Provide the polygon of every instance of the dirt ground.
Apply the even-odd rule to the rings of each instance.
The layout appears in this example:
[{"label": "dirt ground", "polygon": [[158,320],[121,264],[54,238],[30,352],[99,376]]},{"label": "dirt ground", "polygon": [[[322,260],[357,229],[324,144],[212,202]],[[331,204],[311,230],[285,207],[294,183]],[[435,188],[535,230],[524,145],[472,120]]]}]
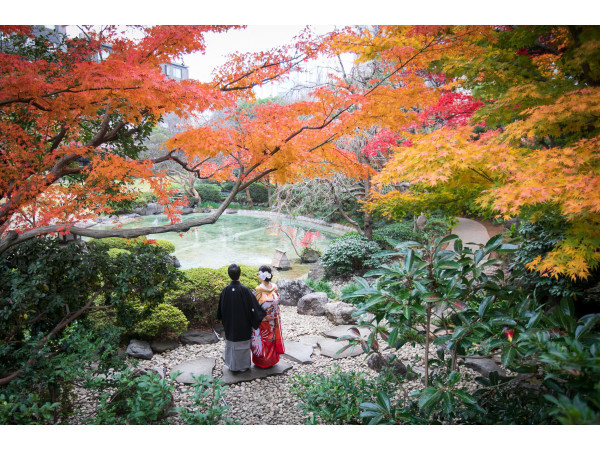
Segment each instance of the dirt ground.
[{"label": "dirt ground", "polygon": [[496,224],[489,220],[477,220],[483,225],[484,225],[490,237],[490,238],[496,235],[501,234],[505,231],[504,227],[505,226]]}]

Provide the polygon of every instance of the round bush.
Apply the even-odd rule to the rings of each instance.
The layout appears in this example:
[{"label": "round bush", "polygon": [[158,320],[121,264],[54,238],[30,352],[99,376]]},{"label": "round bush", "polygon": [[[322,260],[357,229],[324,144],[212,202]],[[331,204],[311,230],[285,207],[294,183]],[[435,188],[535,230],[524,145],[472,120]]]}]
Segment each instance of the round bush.
[{"label": "round bush", "polygon": [[128,254],[132,253],[128,250],[120,248],[111,248],[109,249],[108,249],[107,253],[111,258],[115,258],[119,256],[121,254]]},{"label": "round bush", "polygon": [[157,305],[151,312],[149,316],[135,325],[131,331],[134,334],[142,338],[152,339],[175,337],[179,335],[186,330],[189,323],[182,311],[172,305],[167,303]]},{"label": "round bush", "polygon": [[412,221],[405,221],[401,222],[390,224],[373,231],[373,238],[382,248],[394,248],[387,240],[390,239],[397,242],[412,241],[421,241],[422,237],[420,233],[413,231],[414,225]]},{"label": "round bush", "polygon": [[338,275],[375,267],[383,263],[385,258],[377,257],[372,255],[382,250],[376,242],[370,241],[356,233],[347,233],[331,243],[321,258],[321,262],[328,274]]},{"label": "round bush", "polygon": [[222,196],[220,187],[218,185],[203,183],[201,184],[197,184],[195,187],[201,198],[201,202],[213,202],[220,203],[222,200]]}]

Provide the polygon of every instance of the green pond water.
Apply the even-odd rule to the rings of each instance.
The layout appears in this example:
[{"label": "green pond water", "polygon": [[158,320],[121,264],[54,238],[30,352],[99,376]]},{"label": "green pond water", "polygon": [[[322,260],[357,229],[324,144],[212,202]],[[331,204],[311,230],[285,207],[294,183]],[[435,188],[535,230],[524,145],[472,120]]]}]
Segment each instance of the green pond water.
[{"label": "green pond water", "polygon": [[[232,263],[245,264],[257,267],[264,264],[271,265],[276,248],[285,251],[292,268],[278,273],[278,278],[295,278],[307,274],[311,264],[302,264],[294,251],[293,246],[285,235],[276,229],[281,224],[288,233],[293,230],[300,239],[308,231],[318,231],[322,236],[313,241],[312,247],[322,251],[326,249],[329,242],[341,234],[326,227],[322,227],[305,222],[276,218],[245,215],[239,214],[223,214],[215,224],[199,226],[191,229],[181,237],[176,233],[164,233],[147,236],[151,239],[163,239],[172,242],[176,249],[173,255],[177,257],[181,264],[181,269],[199,267],[218,268]],[[144,216],[123,224],[123,228],[131,228],[143,226],[157,226],[167,224],[167,219],[165,215]],[[182,217],[183,222],[208,214],[191,214]],[[105,229],[114,227],[114,225],[95,225],[94,229]],[[302,248],[297,245],[299,253]]]}]

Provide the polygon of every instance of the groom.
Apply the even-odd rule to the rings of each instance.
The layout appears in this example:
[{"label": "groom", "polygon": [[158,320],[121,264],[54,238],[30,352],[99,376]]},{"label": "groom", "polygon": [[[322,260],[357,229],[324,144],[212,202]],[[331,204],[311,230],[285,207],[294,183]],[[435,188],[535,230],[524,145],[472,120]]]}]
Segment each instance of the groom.
[{"label": "groom", "polygon": [[222,321],[224,327],[226,342],[224,357],[225,364],[232,372],[244,372],[250,368],[251,363],[250,342],[252,330],[258,328],[266,313],[258,303],[255,297],[248,288],[240,283],[241,268],[236,264],[231,264],[228,268],[228,274],[232,281],[223,290],[220,297],[217,313],[217,319]]}]

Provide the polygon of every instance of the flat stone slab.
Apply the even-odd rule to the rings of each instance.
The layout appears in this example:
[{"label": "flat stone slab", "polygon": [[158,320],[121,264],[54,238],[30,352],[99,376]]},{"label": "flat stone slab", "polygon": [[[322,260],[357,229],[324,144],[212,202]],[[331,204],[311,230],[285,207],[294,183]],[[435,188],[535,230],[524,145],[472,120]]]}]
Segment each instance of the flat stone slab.
[{"label": "flat stone slab", "polygon": [[212,377],[212,372],[217,360],[211,357],[203,357],[197,359],[186,361],[171,368],[171,373],[178,371],[183,372],[175,380],[175,381],[186,384],[191,384],[194,382],[192,375],[198,376],[203,375],[207,375]]},{"label": "flat stone slab", "polygon": [[355,334],[349,330],[352,328],[358,328],[359,331],[362,338],[367,338],[370,334],[368,328],[362,327],[356,327],[356,325],[340,325],[332,329],[323,333],[323,335],[327,337],[336,339],[343,336],[349,335],[353,335]]},{"label": "flat stone slab", "polygon": [[312,335],[306,335],[298,337],[298,340],[301,344],[310,345],[314,348],[318,347],[317,346],[318,339],[322,339],[322,336]]},{"label": "flat stone slab", "polygon": [[257,379],[265,378],[270,376],[281,375],[294,366],[286,362],[281,361],[271,367],[266,369],[259,368],[253,365],[245,372],[231,372],[225,365],[223,368],[223,373],[222,380],[224,385],[235,384],[250,381]]},{"label": "flat stone slab", "polygon": [[480,373],[483,377],[489,378],[490,372],[497,371],[499,379],[504,379],[509,378],[504,368],[503,368],[491,359],[485,358],[470,358],[466,357],[465,360],[465,366],[470,368]]},{"label": "flat stone slab", "polygon": [[346,349],[340,353],[337,353],[339,350],[348,345],[349,341],[337,341],[336,339],[324,337],[324,338],[319,339],[318,344],[320,348],[321,355],[337,359],[348,357],[357,356],[364,353],[361,346],[357,345],[351,348]]},{"label": "flat stone slab", "polygon": [[313,353],[313,345],[304,344],[299,342],[289,341],[284,341],[285,353],[281,356],[287,359],[305,364],[313,363],[311,356]]}]

